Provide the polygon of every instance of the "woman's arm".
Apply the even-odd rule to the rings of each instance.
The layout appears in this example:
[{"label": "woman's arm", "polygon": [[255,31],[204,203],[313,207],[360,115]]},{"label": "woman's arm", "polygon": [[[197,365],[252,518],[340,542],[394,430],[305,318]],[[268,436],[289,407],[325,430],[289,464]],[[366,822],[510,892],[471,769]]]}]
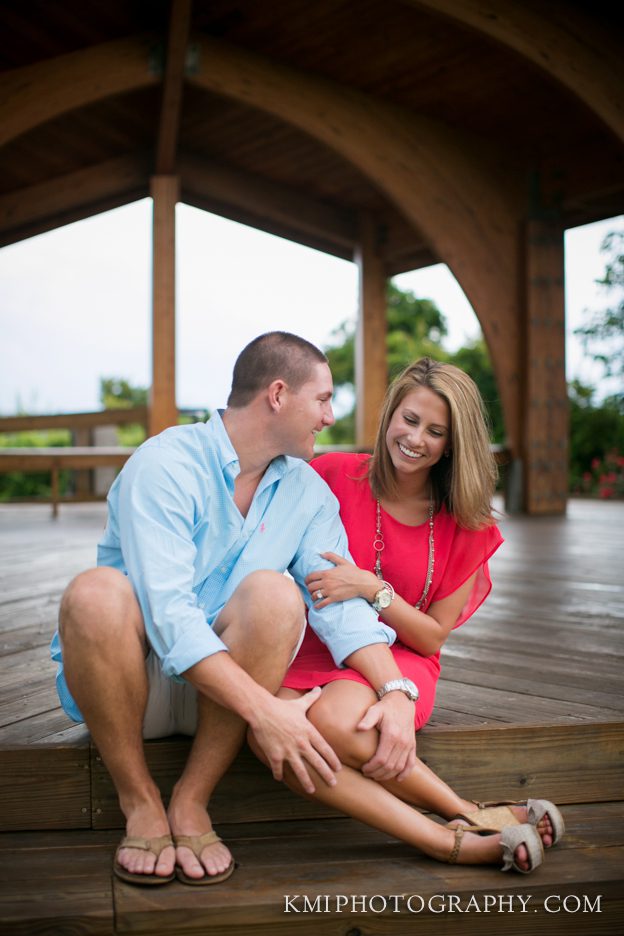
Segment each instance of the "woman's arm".
[{"label": "woman's arm", "polygon": [[[419,611],[397,594],[391,603],[380,615],[381,619],[395,630],[400,641],[410,648],[424,656],[429,656],[439,651],[449,636],[471,592],[476,576],[476,572],[453,593],[432,604],[426,613]],[[371,603],[381,587],[380,581],[374,573],[359,568],[335,553],[323,553],[321,557],[335,563],[335,567],[311,573],[306,579],[306,584],[318,609],[333,603],[360,596]],[[319,590],[324,597],[320,600],[316,597]]]}]

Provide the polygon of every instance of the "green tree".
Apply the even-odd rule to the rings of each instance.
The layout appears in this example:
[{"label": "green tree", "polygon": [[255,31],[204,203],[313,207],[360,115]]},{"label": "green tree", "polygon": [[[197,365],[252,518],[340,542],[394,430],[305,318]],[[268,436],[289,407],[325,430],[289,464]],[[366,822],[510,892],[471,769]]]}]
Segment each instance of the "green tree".
[{"label": "green tree", "polygon": [[139,406],[146,406],[148,401],[148,389],[140,386],[135,386],[125,379],[114,377],[100,378],[100,401],[105,409],[128,408]]},{"label": "green tree", "polygon": [[[494,441],[504,442],[505,432],[501,405],[493,370],[485,342],[481,336],[453,354],[445,350],[442,343],[448,332],[445,316],[431,299],[418,299],[413,292],[400,289],[390,281],[387,290],[387,340],[388,375],[391,380],[409,363],[423,356],[429,356],[437,360],[453,363],[467,372],[476,382],[488,408]],[[354,355],[355,325],[345,321],[333,333],[334,343],[325,349],[337,389],[354,388]],[[353,443],[355,436],[354,410],[352,410],[321,436],[318,441],[330,444]]]},{"label": "green tree", "polygon": [[484,339],[481,335],[449,356],[449,360],[472,377],[478,387],[487,409],[490,425],[490,432],[492,440],[497,443],[504,443],[506,436],[503,412],[496,381],[488,350]]},{"label": "green tree", "polygon": [[[604,277],[595,281],[607,291],[615,295],[616,302],[607,308],[591,313],[584,311],[591,316],[588,322],[574,331],[579,336],[585,351],[596,361],[603,365],[605,376],[624,378],[624,231],[613,231],[606,236],[600,250],[608,256]],[[620,389],[618,395],[624,398],[624,390]]]}]

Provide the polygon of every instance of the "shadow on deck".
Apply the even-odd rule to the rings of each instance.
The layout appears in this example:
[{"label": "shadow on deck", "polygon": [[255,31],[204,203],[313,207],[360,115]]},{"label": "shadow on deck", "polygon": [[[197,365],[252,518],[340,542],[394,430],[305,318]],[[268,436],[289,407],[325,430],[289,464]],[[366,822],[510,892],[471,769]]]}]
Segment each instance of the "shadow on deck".
[{"label": "shadow on deck", "polygon": [[[529,880],[488,868],[450,868],[417,855],[405,845],[297,798],[275,782],[248,752],[242,752],[215,795],[212,812],[241,865],[231,880],[217,887],[191,890],[177,883],[156,892],[111,881],[110,860],[122,823],[110,780],[83,727],[70,724],[57,705],[48,648],[61,592],[72,576],[93,563],[95,543],[106,519],[103,505],[66,506],[55,523],[45,507],[0,507],[0,867],[0,922],[7,933],[116,933],[291,934],[362,934],[447,933],[457,920],[463,932],[518,932],[527,919],[517,895],[531,894],[532,933],[615,933],[622,917],[624,700],[621,689],[622,622],[624,618],[624,504],[571,501],[567,518],[506,518],[500,523],[507,542],[492,562],[493,593],[474,618],[452,636],[443,653],[443,673],[433,720],[418,736],[419,755],[463,796],[483,799],[543,796],[563,804],[569,834]],[[165,797],[188,751],[188,740],[175,738],[147,744],[149,759]],[[484,913],[486,895],[503,900]],[[458,895],[457,910],[450,909],[448,895]],[[300,896],[286,905],[285,895]]]}]

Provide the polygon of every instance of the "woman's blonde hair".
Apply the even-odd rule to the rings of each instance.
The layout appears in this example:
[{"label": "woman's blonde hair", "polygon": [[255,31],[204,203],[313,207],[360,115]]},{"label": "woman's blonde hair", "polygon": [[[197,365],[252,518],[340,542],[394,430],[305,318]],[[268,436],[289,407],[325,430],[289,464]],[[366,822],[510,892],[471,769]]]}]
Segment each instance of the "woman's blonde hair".
[{"label": "woman's blonde hair", "polygon": [[449,455],[445,454],[432,469],[430,475],[436,512],[444,504],[459,525],[468,529],[476,529],[494,522],[491,505],[497,477],[497,466],[490,447],[487,414],[477,386],[469,376],[454,365],[438,362],[426,357],[408,366],[393,382],[386,393],[373,454],[369,464],[369,479],[374,496],[395,499],[399,496],[395,473],[386,442],[388,427],[393,414],[406,395],[420,387],[426,387],[434,392],[447,403],[450,412]]}]

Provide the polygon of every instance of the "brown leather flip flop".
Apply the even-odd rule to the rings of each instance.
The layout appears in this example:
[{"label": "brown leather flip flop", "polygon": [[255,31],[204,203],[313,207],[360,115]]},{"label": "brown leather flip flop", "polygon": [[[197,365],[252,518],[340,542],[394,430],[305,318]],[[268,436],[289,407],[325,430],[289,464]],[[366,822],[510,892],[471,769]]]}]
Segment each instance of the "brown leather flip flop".
[{"label": "brown leather flip flop", "polygon": [[[185,847],[190,849],[199,861],[203,848],[222,840],[214,831],[212,831],[196,836],[174,835],[173,839],[176,847]],[[234,871],[236,866],[233,859],[226,869],[219,874],[211,875],[206,873],[200,878],[193,878],[188,876],[179,865],[176,865],[175,874],[178,880],[185,884],[193,886],[204,886],[216,884],[224,881],[230,877]]]},{"label": "brown leather flip flop", "polygon": [[113,873],[122,881],[136,885],[158,886],[166,884],[175,879],[175,871],[166,876],[152,874],[132,873],[118,863],[117,857],[120,850],[124,848],[135,848],[153,853],[158,861],[161,852],[167,847],[175,845],[169,834],[151,839],[138,838],[127,836],[123,838],[116,851],[113,866]]}]

